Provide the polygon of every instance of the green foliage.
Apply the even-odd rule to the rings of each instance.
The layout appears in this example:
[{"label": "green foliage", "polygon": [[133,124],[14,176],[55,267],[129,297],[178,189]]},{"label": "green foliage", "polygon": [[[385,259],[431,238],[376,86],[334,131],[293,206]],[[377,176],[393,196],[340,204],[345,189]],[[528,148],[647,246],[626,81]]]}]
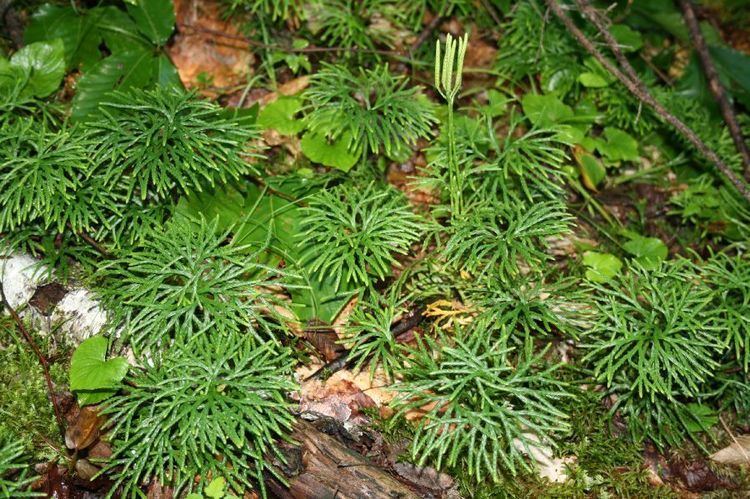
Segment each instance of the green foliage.
[{"label": "green foliage", "polygon": [[585,339],[586,361],[592,368],[594,376],[618,396],[616,406],[625,414],[634,437],[638,440],[648,436],[658,444],[679,442],[681,435],[690,432],[689,422],[695,419],[687,403],[698,400],[704,392],[704,384],[713,377],[718,364],[715,359],[722,346],[717,337],[716,312],[711,305],[712,296],[709,288],[700,281],[692,264],[685,260],[664,262],[659,269],[647,271],[636,263],[620,278],[607,284],[593,284],[597,320]]},{"label": "green foliage", "polygon": [[559,23],[545,15],[545,6],[535,0],[525,2],[517,2],[512,13],[507,22],[502,28],[503,35],[501,39],[497,64],[499,72],[513,82],[540,73],[544,90],[554,90],[567,91],[572,87],[577,76],[576,68],[578,47],[565,30]]},{"label": "green foliage", "polygon": [[326,64],[311,78],[310,88],[305,94],[312,107],[306,119],[310,129],[334,140],[346,133],[352,134],[348,146],[351,151],[379,153],[382,148],[388,156],[397,154],[416,142],[418,138],[427,136],[435,119],[432,105],[421,92],[420,87],[408,87],[406,78],[392,75],[387,66],[379,66],[372,70],[360,69],[356,74],[343,66]]},{"label": "green foliage", "polygon": [[22,460],[23,452],[23,445],[19,442],[13,442],[11,435],[0,435],[0,495],[10,498],[31,497],[40,495],[28,491],[28,487],[36,479],[28,476],[28,470],[31,466]]},{"label": "green foliage", "polygon": [[223,2],[230,13],[237,13],[244,12],[254,16],[261,16],[269,19],[273,21],[287,20],[296,17],[299,13],[301,1],[297,0],[223,0]]},{"label": "green foliage", "polygon": [[552,200],[559,200],[563,191],[562,186],[567,174],[562,167],[566,162],[567,156],[564,149],[568,144],[558,130],[544,128],[531,130],[520,134],[520,120],[511,117],[510,126],[501,143],[495,143],[496,157],[494,161],[481,164],[473,168],[469,182],[475,185],[474,189],[484,197],[492,197],[505,192],[516,184],[528,201],[533,201],[536,195],[541,195]]},{"label": "green foliage", "polygon": [[622,267],[622,261],[617,257],[609,253],[603,253],[591,251],[584,252],[582,262],[587,268],[585,275],[588,280],[597,283],[604,283],[609,281],[619,274]]},{"label": "green foliage", "polygon": [[[63,446],[50,402],[43,373],[37,357],[21,337],[17,335],[15,324],[9,316],[3,315],[0,319],[0,363],[4,367],[0,372],[0,417],[0,441],[6,435],[12,435],[13,443],[22,445],[24,452],[35,460],[46,461],[56,456],[58,451],[55,445]],[[50,369],[52,379],[56,386],[64,386],[66,381],[68,348],[63,345],[54,345],[52,335],[42,335],[30,328],[30,333],[44,355],[51,360]]]},{"label": "green foliage", "polygon": [[403,3],[392,0],[315,0],[307,3],[304,9],[309,22],[310,30],[328,45],[362,49],[375,49],[377,45],[392,47],[401,42],[399,35],[403,36],[404,26],[413,16],[416,2]]},{"label": "green foliage", "polygon": [[506,336],[501,338],[506,341],[509,335],[515,342],[524,341],[531,337],[548,336],[556,336],[568,339],[575,338],[590,325],[593,318],[590,309],[591,296],[581,289],[576,279],[570,278],[546,281],[543,276],[533,273],[505,281],[489,275],[487,279],[481,280],[467,292],[468,300],[480,310],[474,322],[473,328],[490,330]]},{"label": "green foliage", "polygon": [[115,451],[105,470],[114,474],[117,486],[122,486],[122,497],[140,497],[139,486],[153,477],[174,488],[176,494],[192,489],[195,476],[223,476],[240,495],[245,487],[260,486],[263,493],[263,474],[267,472],[280,477],[270,459],[283,460],[274,439],[288,439],[293,419],[285,394],[297,388],[291,380],[292,361],[288,350],[278,350],[271,342],[258,343],[249,335],[234,331],[223,331],[207,336],[198,336],[186,343],[177,343],[157,358],[155,364],[133,373],[121,394],[109,399],[103,411],[114,423],[110,438]]},{"label": "green foliage", "polygon": [[20,87],[17,91],[19,99],[31,97],[45,98],[57,90],[65,73],[65,66],[62,41],[58,39],[48,41],[32,43],[20,49],[12,55],[9,61],[0,57],[0,88],[5,92],[11,92],[18,81]]},{"label": "green foliage", "polygon": [[488,478],[498,482],[500,466],[514,475],[518,470],[531,469],[524,456],[535,444],[551,445],[552,436],[568,430],[566,415],[557,408],[558,400],[569,396],[565,385],[554,378],[555,367],[545,367],[541,354],[533,355],[529,342],[521,352],[515,352],[490,334],[475,331],[469,334],[458,332],[452,340],[442,333],[437,339],[428,338],[419,339],[417,348],[409,351],[409,362],[400,371],[405,380],[395,388],[402,393],[395,403],[399,413],[427,407],[427,414],[420,420],[412,446],[412,455],[420,466],[429,460],[437,468],[463,466],[478,482]]},{"label": "green foliage", "polygon": [[359,285],[371,285],[371,278],[383,279],[391,273],[391,267],[396,261],[393,254],[406,254],[422,233],[424,226],[419,217],[411,211],[404,196],[391,186],[382,187],[372,183],[363,188],[348,184],[343,184],[332,189],[320,191],[308,199],[308,206],[303,209],[302,230],[297,237],[306,244],[300,260],[320,278],[330,275],[335,276],[336,288],[341,282]]},{"label": "green foliage", "polygon": [[187,340],[196,336],[211,336],[233,331],[241,331],[258,338],[265,337],[273,327],[265,315],[272,312],[275,300],[268,287],[281,272],[260,263],[262,250],[239,244],[230,238],[228,232],[216,232],[217,222],[193,221],[179,216],[163,229],[151,232],[140,247],[122,253],[120,257],[106,265],[101,271],[100,294],[114,315],[112,323],[116,329],[121,328],[121,339],[138,351],[160,349],[174,339]]},{"label": "green foliage", "polygon": [[440,41],[436,41],[435,69],[434,67],[435,88],[438,92],[448,103],[448,110],[446,127],[447,137],[447,165],[450,203],[452,216],[460,216],[463,210],[463,195],[465,178],[466,174],[461,167],[457,156],[453,107],[457,96],[461,88],[464,58],[468,45],[468,34],[455,41],[449,33],[446,39],[444,55],[441,59]]},{"label": "green foliage", "polygon": [[90,227],[95,219],[95,212],[87,208],[87,198],[105,195],[85,188],[85,181],[92,167],[88,154],[88,144],[76,130],[66,129],[54,131],[29,117],[11,123],[0,135],[0,154],[4,159],[0,166],[0,231],[16,230],[32,223],[39,223],[44,229],[62,231],[69,225],[76,230]]},{"label": "green foliage", "polygon": [[468,207],[465,214],[457,220],[453,220],[443,253],[450,265],[483,275],[495,273],[502,278],[511,278],[519,274],[519,264],[533,268],[545,262],[549,257],[544,251],[546,238],[563,234],[569,231],[570,218],[562,204],[558,202],[546,201],[528,205],[517,201],[509,204],[497,202]]},{"label": "green foliage", "polygon": [[187,193],[256,171],[246,160],[253,155],[247,143],[257,137],[257,131],[239,119],[226,115],[218,105],[198,99],[194,94],[184,92],[174,87],[161,87],[152,91],[134,90],[128,93],[116,93],[109,102],[102,104],[100,117],[87,126],[88,136],[96,144],[93,152],[106,188],[119,191],[126,203],[133,198],[167,200],[175,188]]},{"label": "green foliage", "polygon": [[74,352],[71,361],[69,382],[70,390],[76,393],[80,406],[98,403],[112,396],[119,390],[122,381],[126,375],[129,367],[126,358],[118,357],[106,360],[108,340],[101,336],[94,336],[82,342]]},{"label": "green foliage", "polygon": [[392,291],[384,296],[374,294],[367,299],[359,302],[349,318],[346,328],[343,342],[349,350],[348,358],[353,362],[355,370],[359,370],[368,362],[370,366],[370,376],[373,380],[377,368],[382,367],[387,379],[394,380],[394,374],[401,366],[404,360],[403,346],[396,341],[396,337],[392,331],[392,326],[401,315],[406,312],[405,303]]},{"label": "green foliage", "polygon": [[[176,70],[163,51],[163,46],[172,32],[175,19],[172,3],[168,0],[134,0],[126,3],[127,12],[113,5],[99,6],[86,10],[79,7],[44,4],[33,14],[24,35],[25,43],[30,43],[60,38],[64,45],[65,69],[80,68],[84,74],[77,82],[77,91],[73,100],[72,119],[80,121],[96,116],[99,104],[107,100],[111,92],[116,89],[143,88],[158,84],[165,85],[170,84],[181,85]],[[103,52],[99,47],[107,47]]]},{"label": "green foliage", "polygon": [[713,290],[714,307],[719,311],[717,330],[725,335],[724,344],[728,351],[733,354],[737,362],[746,372],[750,363],[750,262],[745,254],[738,254],[732,257],[725,253],[721,253],[709,259],[704,268],[704,274],[705,278]]}]

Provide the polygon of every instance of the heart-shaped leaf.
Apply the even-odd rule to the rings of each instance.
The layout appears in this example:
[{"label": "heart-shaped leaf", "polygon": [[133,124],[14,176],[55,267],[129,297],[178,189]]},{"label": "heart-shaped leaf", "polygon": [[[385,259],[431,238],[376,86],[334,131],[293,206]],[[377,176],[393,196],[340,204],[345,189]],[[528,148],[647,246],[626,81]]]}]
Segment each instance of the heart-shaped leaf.
[{"label": "heart-shaped leaf", "polygon": [[313,162],[336,168],[345,172],[349,171],[359,158],[361,153],[350,151],[349,146],[352,138],[350,132],[343,132],[339,138],[330,143],[323,133],[308,131],[303,137],[301,141],[301,148],[303,153]]},{"label": "heart-shaped leaf", "polygon": [[585,274],[587,279],[594,282],[602,283],[608,281],[618,274],[623,265],[620,259],[613,255],[608,253],[603,253],[588,251],[583,256],[583,264],[589,268]]},{"label": "heart-shaped leaf", "polygon": [[[70,389],[75,392],[98,392],[92,399],[96,399],[108,391],[118,389],[128,370],[129,366],[125,358],[117,357],[106,361],[106,355],[108,340],[102,336],[94,336],[81,343],[72,356],[70,371]],[[91,397],[88,402],[93,404]]]}]

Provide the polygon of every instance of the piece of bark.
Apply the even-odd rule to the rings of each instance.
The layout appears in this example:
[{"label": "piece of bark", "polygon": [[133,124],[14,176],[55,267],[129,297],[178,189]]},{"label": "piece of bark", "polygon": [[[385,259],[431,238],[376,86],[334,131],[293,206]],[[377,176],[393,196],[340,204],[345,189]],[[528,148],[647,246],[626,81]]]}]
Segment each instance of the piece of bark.
[{"label": "piece of bark", "polygon": [[335,438],[322,432],[309,422],[297,420],[292,438],[300,445],[282,445],[281,449],[287,460],[286,466],[281,464],[280,468],[288,483],[287,487],[271,477],[267,482],[268,492],[281,499],[324,498],[349,499],[384,498],[419,498],[411,489],[385,470],[373,464],[360,454],[348,448]]}]

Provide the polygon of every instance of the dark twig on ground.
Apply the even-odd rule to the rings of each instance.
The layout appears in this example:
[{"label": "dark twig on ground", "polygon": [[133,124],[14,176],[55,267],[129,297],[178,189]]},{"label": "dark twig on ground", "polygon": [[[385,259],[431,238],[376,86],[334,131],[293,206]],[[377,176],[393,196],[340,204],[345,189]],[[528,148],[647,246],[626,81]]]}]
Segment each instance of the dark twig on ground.
[{"label": "dark twig on ground", "polygon": [[[94,238],[84,231],[81,231],[77,233],[79,237],[90,246],[103,256],[103,257],[108,258],[112,256],[110,252],[101,244],[97,241]],[[72,228],[69,224],[68,227]]]},{"label": "dark twig on ground", "polygon": [[0,282],[0,295],[3,305],[10,315],[24,339],[30,345],[42,368],[48,392],[53,408],[54,413],[61,436],[65,438],[65,426],[63,421],[62,412],[58,404],[54,389],[54,385],[51,377],[50,370],[49,361],[43,354],[29,332],[26,328],[17,312],[10,304],[6,298],[2,284]]},{"label": "dark twig on ground", "polygon": [[708,80],[710,90],[718,103],[723,116],[736,147],[742,158],[744,167],[745,179],[750,181],[750,151],[745,141],[735,113],[719,77],[718,73],[710,55],[709,50],[700,28],[692,2],[688,0],[679,0],[680,5],[695,48],[705,74]]},{"label": "dark twig on ground", "polygon": [[603,67],[620,81],[630,93],[654,110],[662,119],[671,125],[691,143],[705,158],[709,160],[749,203],[750,201],[750,190],[745,182],[690,128],[683,122],[669,111],[657,100],[653,96],[627,60],[613,37],[595,9],[591,8],[587,1],[577,0],[579,7],[584,15],[596,25],[615,58],[622,65],[623,71],[615,66],[574,23],[557,0],[546,0],[548,7],[565,26],[570,33]]},{"label": "dark twig on ground", "polygon": [[436,14],[424,28],[420,33],[416,40],[412,45],[409,52],[415,52],[427,39],[436,28],[443,22],[445,18]]},{"label": "dark twig on ground", "polygon": [[[424,307],[420,305],[411,310],[400,320],[391,326],[391,333],[397,342],[400,337],[415,328],[421,322],[423,317]],[[347,367],[349,367],[348,352],[345,351],[337,358],[332,361],[327,363],[323,366],[307,377],[304,381],[318,378],[324,373],[334,373]]]}]

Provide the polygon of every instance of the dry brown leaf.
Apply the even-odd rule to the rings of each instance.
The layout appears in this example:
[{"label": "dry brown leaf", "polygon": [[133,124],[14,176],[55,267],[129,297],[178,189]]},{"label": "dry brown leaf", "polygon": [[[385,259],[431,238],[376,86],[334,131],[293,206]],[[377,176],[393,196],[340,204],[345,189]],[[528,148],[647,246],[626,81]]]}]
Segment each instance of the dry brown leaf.
[{"label": "dry brown leaf", "polygon": [[99,415],[97,410],[91,407],[82,407],[73,421],[66,430],[65,435],[66,446],[71,449],[81,450],[89,447],[99,438],[101,427],[106,419]]},{"label": "dry brown leaf", "polygon": [[750,464],[750,435],[741,435],[734,437],[735,441],[730,445],[718,451],[710,456],[710,459],[715,462],[722,464],[739,465],[746,464]]},{"label": "dry brown leaf", "polygon": [[305,75],[291,80],[279,86],[276,91],[267,94],[261,97],[258,101],[262,107],[278,99],[279,96],[290,96],[295,95],[301,92],[309,86],[309,76]]},{"label": "dry brown leaf", "polygon": [[[346,369],[338,371],[324,381],[317,379],[311,379],[302,383],[298,394],[300,402],[300,410],[316,412],[336,419],[343,422],[348,421],[356,423],[362,423],[367,421],[361,413],[362,408],[377,407],[387,411],[387,404],[396,396],[391,390],[382,369],[377,368],[371,381],[369,369],[356,373]],[[296,372],[296,377],[301,380],[306,379],[323,366],[318,362],[313,362],[308,365],[299,367]]]},{"label": "dry brown leaf", "polygon": [[[174,38],[173,44],[168,47],[169,54],[179,73],[182,83],[189,88],[199,87],[197,78],[202,74],[209,77],[213,87],[224,88],[231,87],[245,83],[253,60],[246,41],[242,39],[239,29],[228,21],[222,20],[219,6],[216,0],[174,0],[178,32]],[[203,93],[214,97],[214,92],[204,90]]]},{"label": "dry brown leaf", "polygon": [[497,50],[496,46],[483,41],[475,26],[469,38],[469,44],[466,51],[464,63],[464,67],[469,68],[488,68],[493,65],[496,57]]}]

